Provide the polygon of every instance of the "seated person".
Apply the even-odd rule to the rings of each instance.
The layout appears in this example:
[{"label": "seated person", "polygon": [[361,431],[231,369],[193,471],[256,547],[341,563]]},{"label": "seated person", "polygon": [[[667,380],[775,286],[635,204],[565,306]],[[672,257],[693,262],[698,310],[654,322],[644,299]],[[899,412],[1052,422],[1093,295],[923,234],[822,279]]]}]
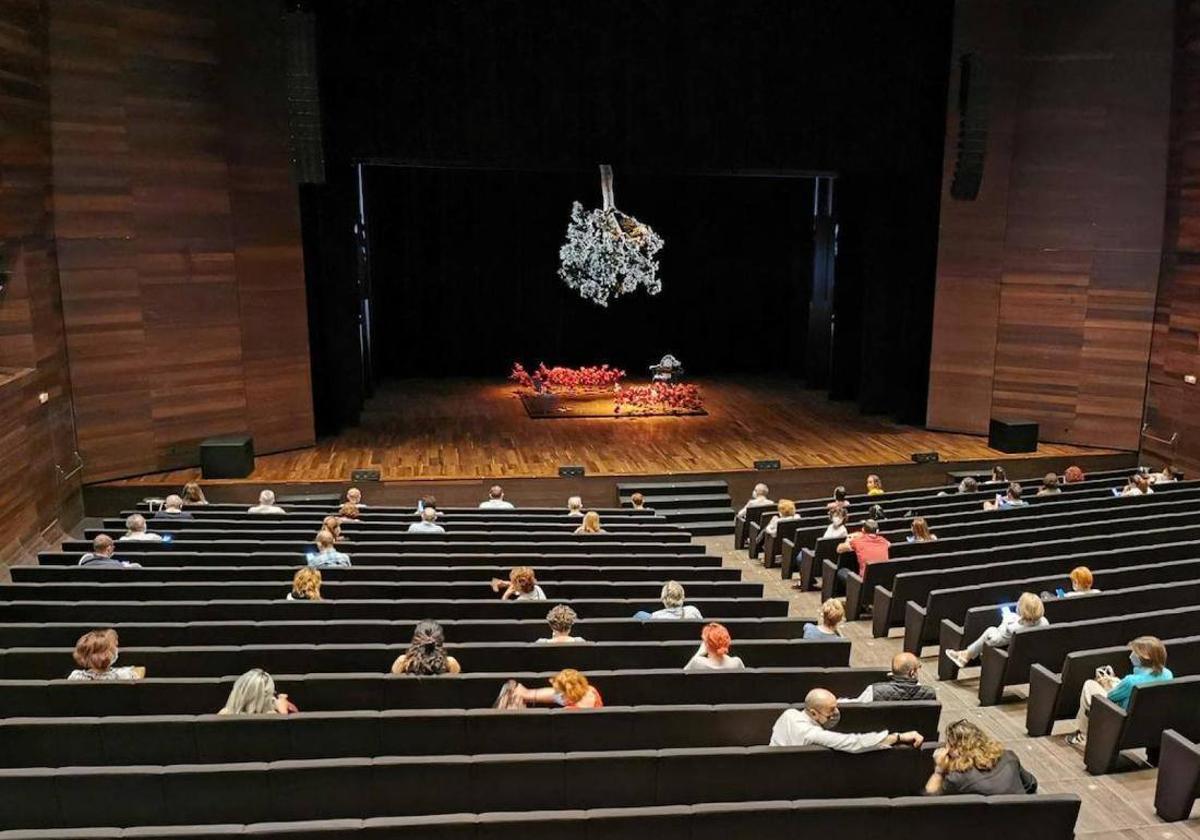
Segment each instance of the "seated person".
[{"label": "seated person", "polygon": [[822,746],[836,751],[857,753],[887,748],[902,743],[920,747],[924,740],[920,733],[914,731],[900,732],[880,731],[861,733],[841,733],[831,731],[838,725],[841,716],[836,696],[827,690],[818,688],[812,690],[806,695],[803,710],[788,709],[783,712],[774,724],[769,746]]},{"label": "seated person", "polygon": [[436,498],[432,495],[427,494],[419,498],[417,504],[416,513],[419,515],[424,509],[428,508],[437,509]]},{"label": "seated person", "polygon": [[758,536],[759,541],[762,542],[768,534],[774,537],[778,532],[778,525],[782,522],[789,522],[799,520],[801,517],[797,514],[795,504],[792,500],[786,499],[781,499],[778,503],[778,514],[773,516],[767,524],[760,532]]},{"label": "seated person", "polygon": [[1037,492],[1036,496],[1056,495],[1062,492],[1059,479],[1055,472],[1045,474],[1042,485]]},{"label": "seated person", "polygon": [[595,511],[588,511],[584,516],[582,523],[572,532],[576,535],[585,534],[606,534],[607,532],[601,528],[599,514]]},{"label": "seated person", "polygon": [[551,688],[529,689],[520,684],[515,687],[515,694],[521,701],[531,704],[556,705],[567,709],[590,708],[602,708],[604,704],[599,690],[590,684],[585,675],[574,669],[564,669],[549,680]]},{"label": "seated person", "polygon": [[131,666],[113,667],[118,659],[118,634],[112,629],[90,631],[79,638],[75,647],[73,657],[78,668],[68,675],[67,680],[82,681],[134,680],[144,678],[147,670],[142,666]]},{"label": "seated person", "polygon": [[992,470],[990,482],[1008,482],[1006,471],[1001,465],[995,465]]},{"label": "seated person", "polygon": [[979,486],[978,480],[970,475],[962,479],[958,486],[958,493],[962,494],[978,492]]},{"label": "seated person", "polygon": [[906,541],[923,543],[937,540],[937,536],[932,533],[924,517],[917,517],[912,520],[911,527],[911,534],[906,536]]},{"label": "seated person", "polygon": [[286,600],[293,601],[322,601],[321,593],[322,575],[318,568],[306,567],[298,570],[294,576],[291,592],[286,596]]},{"label": "seated person", "polygon": [[641,619],[665,619],[669,620],[688,619],[698,620],[704,618],[696,607],[689,605],[685,605],[685,592],[683,586],[676,581],[670,580],[662,588],[660,597],[663,604],[663,608],[652,613],[641,611],[635,613],[634,618]]},{"label": "seated person", "polygon": [[950,724],[945,733],[945,742],[934,754],[935,768],[924,789],[926,795],[976,794],[980,795],[1025,794],[1036,793],[1038,785],[1035,777],[1023,768],[1016,755],[986,734],[975,724],[964,719]]},{"label": "seated person", "polygon": [[503,489],[500,485],[493,485],[489,491],[489,498],[479,504],[479,509],[513,509],[514,505],[506,500],[505,501]]},{"label": "seated person", "polygon": [[847,492],[845,486],[839,486],[834,489],[833,497],[833,501],[827,504],[827,508],[831,513],[836,510],[842,511],[844,513],[848,510],[849,504],[847,500]]},{"label": "seated person", "polygon": [[1165,465],[1160,472],[1151,473],[1147,478],[1151,484],[1161,484],[1170,483],[1178,480],[1179,473],[1173,466]]},{"label": "seated person", "polygon": [[834,509],[829,512],[829,517],[830,523],[822,535],[822,539],[844,539],[849,535],[845,524],[846,520],[846,513],[840,509]]},{"label": "seated person", "polygon": [[273,679],[266,671],[256,668],[246,672],[237,679],[224,705],[219,711],[219,715],[248,715],[271,714],[287,715],[297,711],[288,699],[288,694],[277,694]]},{"label": "seated person", "polygon": [[316,569],[326,568],[347,567],[351,566],[351,560],[349,556],[336,550],[334,546],[335,541],[333,535],[328,531],[322,528],[315,537],[316,552],[307,553],[307,563],[309,567]]},{"label": "seated person", "polygon": [[1136,474],[1131,476],[1127,484],[1123,489],[1119,491],[1119,495],[1124,496],[1138,496],[1149,495],[1154,492],[1147,477],[1140,474]]},{"label": "seated person", "polygon": [[446,654],[444,631],[440,624],[426,619],[416,625],[410,645],[406,652],[397,658],[392,665],[391,673],[397,675],[437,675],[461,673],[461,666],[455,658]]},{"label": "seated person", "polygon": [[141,514],[135,513],[126,518],[126,533],[119,537],[118,541],[162,541],[162,535],[148,531],[145,518]]},{"label": "seated person", "polygon": [[141,568],[141,564],[120,560],[114,557],[115,549],[115,544],[111,537],[101,534],[94,538],[92,551],[83,555],[78,563],[80,567],[95,568],[128,569]]},{"label": "seated person", "polygon": [[275,504],[275,493],[268,489],[260,492],[258,504],[248,508],[247,512],[253,514],[284,514],[285,510],[281,507]]},{"label": "seated person", "polygon": [[879,702],[924,701],[936,700],[937,696],[932,688],[919,682],[920,661],[916,656],[908,652],[899,652],[892,657],[891,672],[887,680],[869,685],[856,698],[842,698],[841,702],[860,702],[864,703]]},{"label": "seated person", "polygon": [[964,650],[945,650],[945,656],[959,668],[968,667],[969,663],[979,657],[984,647],[1006,647],[1016,633],[1032,628],[1048,626],[1049,622],[1044,615],[1044,604],[1038,596],[1032,593],[1026,592],[1021,595],[1017,603],[1017,609],[1014,613],[1007,605],[1002,612],[1001,624],[987,629]]},{"label": "seated person", "polygon": [[510,577],[507,582],[498,578],[492,578],[491,585],[494,592],[500,592],[501,587],[506,587],[500,600],[546,600],[545,593],[537,582],[534,570],[529,567],[514,567],[510,573]]},{"label": "seated person", "polygon": [[421,512],[419,520],[409,525],[407,529],[408,533],[445,533],[445,528],[436,522],[437,512],[435,508],[431,507],[425,507]]},{"label": "seated person", "polygon": [[630,498],[632,510],[645,510],[645,498],[643,494],[639,492],[634,492]]},{"label": "seated person", "polygon": [[700,648],[684,666],[684,671],[707,670],[744,670],[745,666],[741,658],[729,655],[731,644],[731,635],[725,626],[714,622],[706,625],[702,631]]},{"label": "seated person", "polygon": [[875,474],[872,474],[867,477],[866,482],[867,496],[882,495],[885,491],[879,476]]},{"label": "seated person", "polygon": [[581,497],[577,496],[570,496],[567,501],[567,516],[584,517],[583,504]]},{"label": "seated person", "polygon": [[983,509],[988,511],[1003,510],[1018,507],[1025,507],[1028,503],[1022,499],[1022,489],[1020,484],[1016,482],[1012,482],[1008,486],[1006,493],[1002,495],[997,494],[994,501],[987,501],[983,502]]},{"label": "seated person", "polygon": [[[878,533],[879,527],[875,519],[869,519],[864,522],[860,531],[851,535],[842,543],[837,546],[836,551],[840,555],[853,551],[857,559],[859,577],[865,576],[867,566],[879,562],[886,562],[889,558],[890,542]],[[837,574],[838,579],[844,582],[852,572],[847,568],[840,568]]]},{"label": "seated person", "polygon": [[1132,671],[1120,680],[1109,674],[1097,675],[1097,679],[1088,679],[1082,686],[1079,710],[1076,719],[1077,731],[1066,738],[1066,743],[1073,746],[1085,746],[1088,727],[1088,718],[1094,697],[1101,694],[1124,709],[1128,709],[1134,687],[1141,684],[1173,679],[1173,673],[1166,667],[1167,651],[1161,640],[1153,636],[1139,636],[1129,643]]},{"label": "seated person", "polygon": [[335,542],[343,540],[344,538],[341,527],[342,523],[339,517],[335,516],[327,516],[323,519],[322,528],[329,531],[333,535]]},{"label": "seated person", "polygon": [[208,502],[199,484],[195,481],[191,481],[184,485],[182,492],[182,497],[184,504],[190,506],[203,505],[207,505]]},{"label": "seated person", "polygon": [[359,488],[352,487],[347,489],[345,496],[345,502],[351,504],[355,505],[356,508],[361,508],[366,507],[362,500],[362,494]]},{"label": "seated person", "polygon": [[769,487],[764,483],[759,483],[754,486],[750,499],[747,502],[738,512],[737,516],[745,519],[748,509],[755,507],[761,507],[770,506],[776,503],[769,498]]},{"label": "seated person", "polygon": [[345,502],[340,506],[337,515],[339,520],[342,524],[360,521],[361,512],[358,505],[352,502]]},{"label": "seated person", "polygon": [[1067,484],[1081,482],[1087,478],[1085,474],[1078,466],[1069,466],[1064,472],[1064,483]]},{"label": "seated person", "polygon": [[172,494],[167,496],[164,500],[162,508],[156,512],[152,519],[157,520],[190,520],[194,518],[191,513],[183,510],[184,502],[180,496]]},{"label": "seated person", "polygon": [[1098,589],[1094,588],[1094,577],[1090,569],[1084,566],[1078,566],[1071,570],[1069,577],[1071,589],[1065,591],[1060,589],[1054,594],[1046,592],[1041,593],[1042,600],[1046,600],[1053,597],[1072,597],[1085,596],[1100,593]]},{"label": "seated person", "polygon": [[547,615],[547,621],[552,633],[552,637],[536,639],[538,643],[558,644],[583,642],[586,640],[581,637],[570,635],[577,618],[577,613],[570,607],[561,603],[552,608]]},{"label": "seated person", "polygon": [[840,626],[845,619],[845,611],[841,598],[830,598],[820,605],[820,624],[806,623],[802,628],[802,639],[817,640],[842,637]]}]

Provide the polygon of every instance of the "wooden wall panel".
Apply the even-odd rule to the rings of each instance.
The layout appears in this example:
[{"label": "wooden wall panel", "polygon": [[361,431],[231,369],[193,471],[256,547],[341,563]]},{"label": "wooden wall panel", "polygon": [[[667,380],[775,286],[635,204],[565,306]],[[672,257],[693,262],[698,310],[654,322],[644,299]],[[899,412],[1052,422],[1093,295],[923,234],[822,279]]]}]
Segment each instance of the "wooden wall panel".
[{"label": "wooden wall panel", "polygon": [[[995,21],[995,5],[1008,5],[1014,16],[1007,21],[1015,49],[986,54],[987,77],[1012,82],[1011,95],[992,100],[991,119],[1002,126],[1002,138],[990,137],[988,156],[1007,157],[1007,173],[985,173],[985,190],[995,212],[987,217],[945,194],[935,336],[928,420],[935,428],[983,432],[990,416],[1036,420],[1044,440],[1134,449],[1138,446],[1161,247],[1172,68],[1173,4],[1167,0],[1110,0],[999,4],[959,0],[960,26],[970,31],[970,21]],[[980,258],[972,282],[987,290],[999,266],[1000,304],[990,323],[981,304],[962,304],[958,249]],[[963,356],[974,359],[975,387],[967,389],[940,372],[957,367]],[[964,319],[978,328],[964,349]],[[984,344],[989,336],[995,341],[989,371]],[[955,55],[976,46],[964,40],[955,46]],[[997,255],[995,232],[1003,224],[1002,244]],[[987,249],[976,244],[986,234]]]},{"label": "wooden wall panel", "polygon": [[54,118],[55,203],[62,260],[65,315],[86,479],[92,481],[196,463],[202,438],[241,431],[253,434],[260,453],[313,443],[305,303],[296,189],[289,179],[279,6],[269,0],[226,0],[200,5],[182,0],[83,0],[53,6],[50,29]]}]

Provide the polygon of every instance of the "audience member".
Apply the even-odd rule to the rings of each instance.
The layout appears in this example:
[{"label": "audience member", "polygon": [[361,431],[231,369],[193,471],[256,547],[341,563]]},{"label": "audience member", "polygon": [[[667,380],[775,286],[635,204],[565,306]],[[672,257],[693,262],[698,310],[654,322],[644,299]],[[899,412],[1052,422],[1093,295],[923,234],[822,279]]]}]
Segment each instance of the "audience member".
[{"label": "audience member", "polygon": [[1084,481],[1086,477],[1085,473],[1077,466],[1069,466],[1064,472],[1064,483],[1070,484]]},{"label": "audience member", "polygon": [[307,554],[307,562],[308,566],[315,569],[345,567],[351,566],[351,559],[347,554],[337,551],[334,546],[335,538],[328,530],[323,529],[318,532],[315,539],[316,551]]},{"label": "audience member", "polygon": [[141,514],[135,513],[127,517],[125,524],[127,530],[119,539],[119,541],[162,541],[162,535],[148,531],[145,518]]},{"label": "audience member", "polygon": [[1045,475],[1041,486],[1036,493],[1037,496],[1041,496],[1061,494],[1062,491],[1059,478],[1055,473],[1052,472]]},{"label": "audience member", "polygon": [[418,515],[427,508],[437,510],[437,505],[436,498],[432,495],[427,494],[419,498],[417,505],[416,512]]},{"label": "audience member", "polygon": [[513,509],[514,505],[505,499],[503,490],[500,485],[492,485],[489,491],[489,498],[479,504],[479,508],[484,509]]},{"label": "audience member", "polygon": [[1008,479],[1006,471],[1001,465],[995,465],[992,469],[990,481],[993,482],[1008,482]]},{"label": "audience member", "polygon": [[1016,633],[1035,627],[1047,626],[1049,622],[1044,615],[1044,605],[1041,599],[1033,593],[1025,592],[1019,598],[1015,612],[1006,605],[1003,609],[1000,625],[988,628],[973,642],[967,648],[960,650],[944,650],[946,657],[960,668],[967,667],[969,663],[980,656],[984,647],[1006,647]]},{"label": "audience member", "polygon": [[1008,486],[1006,493],[1004,495],[996,494],[994,501],[987,501],[983,502],[983,509],[989,511],[1001,510],[1026,506],[1028,503],[1022,499],[1022,489],[1020,484],[1016,482],[1011,482]]},{"label": "audience member", "polygon": [[640,492],[634,492],[630,498],[632,509],[637,510],[645,510],[645,496]]},{"label": "audience member", "polygon": [[492,578],[491,585],[494,592],[500,592],[501,587],[506,587],[500,600],[546,600],[545,593],[537,582],[534,570],[529,567],[522,566],[513,568],[510,573],[510,577],[507,582],[498,578]]},{"label": "audience member", "polygon": [[321,592],[322,576],[319,569],[311,567],[300,568],[295,574],[291,591],[285,598],[290,601],[322,601]]},{"label": "audience member", "polygon": [[1124,488],[1119,492],[1121,496],[1140,496],[1152,494],[1154,492],[1147,477],[1140,474],[1132,475]]},{"label": "audience member", "polygon": [[930,701],[938,699],[932,688],[919,682],[920,660],[910,652],[899,652],[893,656],[891,664],[891,673],[886,681],[871,684],[855,698],[842,698],[842,702],[859,702],[866,703],[877,702]]},{"label": "audience member", "polygon": [[237,679],[224,706],[218,711],[219,715],[249,715],[272,714],[288,715],[296,711],[295,706],[290,703],[288,695],[283,693],[277,694],[274,681],[270,674],[261,669],[255,668],[244,673]]},{"label": "audience member", "polygon": [[341,528],[342,523],[339,517],[333,515],[324,517],[321,527],[325,530],[329,531],[334,538],[335,542],[343,540],[344,538]]},{"label": "audience member", "polygon": [[421,512],[419,520],[409,525],[407,531],[411,533],[445,533],[445,528],[441,525],[436,523],[437,513],[436,509],[432,507],[425,507]]},{"label": "audience member", "polygon": [[1090,569],[1084,566],[1077,566],[1068,574],[1071,582],[1071,589],[1062,593],[1062,597],[1072,597],[1096,594],[1101,591],[1094,587],[1094,577]]},{"label": "audience member", "polygon": [[1129,642],[1132,671],[1123,678],[1118,679],[1110,667],[1106,669],[1097,669],[1096,678],[1085,681],[1081,690],[1079,710],[1076,719],[1077,731],[1066,738],[1066,742],[1073,746],[1083,746],[1086,742],[1090,709],[1095,696],[1103,694],[1111,701],[1124,709],[1128,709],[1134,687],[1141,684],[1173,679],[1173,673],[1166,668],[1167,650],[1161,640],[1153,636],[1140,636]]},{"label": "audience member", "polygon": [[685,589],[676,581],[672,580],[665,583],[662,588],[660,596],[663,608],[650,613],[639,611],[634,617],[640,619],[665,619],[669,620],[686,619],[693,619],[698,620],[703,618],[699,610],[691,605],[685,605]]},{"label": "audience member", "polygon": [[515,689],[516,696],[525,703],[548,705],[556,705],[566,709],[587,708],[602,708],[604,704],[598,689],[591,685],[583,674],[573,669],[564,669],[549,680],[550,688],[530,689],[518,684]]},{"label": "audience member", "polygon": [[827,504],[827,508],[830,512],[837,511],[844,513],[848,510],[849,504],[846,498],[847,492],[845,486],[839,486],[834,489],[833,496],[833,500]]},{"label": "audience member", "polygon": [[840,626],[845,619],[845,610],[841,599],[831,598],[821,604],[820,611],[820,621],[817,625],[810,622],[805,624],[802,629],[802,638],[808,640],[816,640],[842,637]]},{"label": "audience member", "polygon": [[570,635],[577,618],[577,614],[571,607],[564,604],[560,604],[553,607],[547,615],[547,621],[552,633],[551,637],[537,639],[537,643],[548,643],[555,644],[585,642],[582,637]]},{"label": "audience member", "polygon": [[362,494],[360,489],[356,487],[352,487],[347,489],[345,496],[345,502],[353,505],[357,508],[361,508],[366,507],[362,500]]},{"label": "audience member", "polygon": [[185,505],[191,506],[204,505],[209,504],[198,482],[192,481],[185,484],[182,490],[182,499]]},{"label": "audience member", "polygon": [[595,511],[588,511],[584,516],[582,523],[575,529],[574,534],[606,534],[607,532],[601,528],[599,514]]},{"label": "audience member", "polygon": [[[360,521],[361,513],[359,506],[352,502],[345,502],[339,508],[337,516],[342,524],[351,523]],[[436,509],[431,506],[429,506],[424,509],[433,511],[436,517]]]},{"label": "audience member", "polygon": [[885,491],[879,476],[875,474],[867,475],[866,484],[867,496],[882,495]]},{"label": "audience member", "polygon": [[750,499],[747,502],[738,512],[737,516],[745,518],[749,508],[770,506],[776,503],[769,498],[769,487],[764,483],[759,483],[754,486]]},{"label": "audience member", "polygon": [[1179,473],[1173,466],[1165,465],[1160,472],[1151,473],[1148,478],[1151,484],[1161,484],[1170,483],[1178,480]]},{"label": "audience member", "polygon": [[829,524],[822,536],[823,539],[845,539],[848,535],[847,529],[845,524],[846,518],[846,513],[840,509],[834,509],[829,512]]},{"label": "audience member", "polygon": [[923,737],[917,731],[891,732],[886,730],[861,733],[843,733],[830,731],[838,725],[841,716],[836,696],[827,690],[816,688],[806,694],[803,711],[795,708],[785,710],[774,724],[769,746],[787,747],[796,746],[820,746],[840,752],[857,753],[887,748],[902,743],[918,747],[924,742]]},{"label": "audience member", "polygon": [[[879,529],[878,523],[873,519],[868,519],[863,523],[860,531],[847,537],[846,541],[837,546],[836,553],[841,554],[853,551],[857,559],[859,577],[865,576],[867,566],[879,562],[886,562],[889,558],[890,542],[878,533]],[[851,570],[847,568],[840,568],[837,574],[839,580],[844,581],[849,577]]]},{"label": "audience member", "polygon": [[567,516],[584,516],[582,497],[575,495],[577,496],[570,496],[567,501]]},{"label": "audience member", "polygon": [[963,719],[950,724],[945,733],[945,742],[934,754],[934,770],[925,786],[924,792],[929,795],[974,794],[980,795],[1027,794],[1036,793],[1038,785],[1036,778],[1023,767],[1015,754],[987,735],[975,724]]},{"label": "audience member", "polygon": [[977,492],[979,488],[979,484],[977,479],[971,476],[967,476],[962,479],[958,486],[958,493],[962,494],[969,493],[973,493]]},{"label": "audience member", "polygon": [[93,539],[92,551],[83,555],[78,563],[80,567],[121,569],[136,568],[141,568],[140,564],[121,560],[115,557],[115,543],[109,535],[101,534]]},{"label": "audience member", "polygon": [[778,503],[778,513],[772,516],[770,520],[764,528],[759,532],[758,538],[760,542],[768,535],[775,536],[778,532],[778,524],[798,520],[801,518],[797,513],[794,501],[787,499],[781,499]]},{"label": "audience member", "polygon": [[114,667],[117,661],[119,652],[118,646],[119,642],[117,632],[111,628],[91,631],[78,638],[73,657],[78,668],[68,675],[67,680],[85,681],[137,680],[145,677],[146,669],[142,666],[130,666]]},{"label": "audience member", "polygon": [[732,640],[728,629],[721,624],[713,622],[706,625],[702,630],[700,647],[690,660],[684,666],[684,671],[711,670],[744,670],[745,666],[741,658],[729,655]]},{"label": "audience member", "polygon": [[906,542],[916,542],[920,543],[936,541],[937,537],[930,529],[924,517],[917,517],[912,520],[911,527],[911,533],[906,538]]},{"label": "audience member", "polygon": [[275,493],[271,490],[267,489],[260,492],[259,499],[257,504],[248,508],[247,512],[253,514],[284,514],[285,510],[281,507],[275,504]]},{"label": "audience member", "polygon": [[391,674],[426,675],[461,674],[461,666],[455,658],[446,654],[444,630],[436,621],[424,620],[416,625],[410,645],[407,651],[396,659],[391,668]]},{"label": "audience member", "polygon": [[184,501],[180,496],[172,494],[167,496],[164,500],[162,508],[156,512],[153,518],[155,520],[190,520],[194,518],[190,512],[183,510]]},{"label": "audience member", "polygon": [[885,512],[882,506],[878,504],[873,504],[868,510],[868,518],[876,521],[877,523],[885,520],[886,518]]}]

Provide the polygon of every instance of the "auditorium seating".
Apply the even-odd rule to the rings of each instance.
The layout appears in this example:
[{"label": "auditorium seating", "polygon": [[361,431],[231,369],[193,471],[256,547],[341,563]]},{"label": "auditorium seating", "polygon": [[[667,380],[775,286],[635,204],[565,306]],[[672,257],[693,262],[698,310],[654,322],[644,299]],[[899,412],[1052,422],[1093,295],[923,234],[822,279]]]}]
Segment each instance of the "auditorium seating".
[{"label": "auditorium seating", "polygon": [[[514,566],[524,564],[538,569],[550,566],[626,567],[634,565],[720,568],[721,557],[690,550],[686,552],[644,555],[627,551],[622,547],[613,547],[613,553],[602,552],[582,554],[544,554],[539,551],[521,552],[511,555],[486,552],[474,553],[405,553],[402,563],[406,569],[468,566],[501,568],[506,572]],[[190,551],[178,550],[142,553],[119,542],[119,555],[145,566],[169,567],[226,566],[285,566],[293,569],[302,562],[303,554],[292,551],[229,551],[222,545],[219,550]],[[352,566],[397,566],[397,555],[372,550],[354,554]],[[77,566],[82,552],[46,551],[38,554],[39,566]]]},{"label": "auditorium seating", "polygon": [[1127,710],[1102,696],[1092,699],[1089,715],[1089,728],[1084,757],[1086,770],[1094,774],[1103,774],[1115,769],[1121,750],[1148,748],[1154,761],[1163,731],[1169,728],[1190,739],[1200,738],[1200,676],[1189,676],[1134,686]]},{"label": "auditorium seating", "polygon": [[1159,770],[1154,801],[1155,811],[1160,818],[1170,823],[1188,819],[1200,789],[1200,746],[1191,738],[1186,737],[1173,729],[1167,729],[1162,733],[1159,756]]}]

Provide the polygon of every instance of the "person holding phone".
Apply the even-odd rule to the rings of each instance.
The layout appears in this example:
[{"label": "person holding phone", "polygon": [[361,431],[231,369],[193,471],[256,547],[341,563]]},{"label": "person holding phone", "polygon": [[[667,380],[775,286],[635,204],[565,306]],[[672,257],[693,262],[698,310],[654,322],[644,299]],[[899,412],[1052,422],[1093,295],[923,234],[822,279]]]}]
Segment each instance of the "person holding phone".
[{"label": "person holding phone", "polygon": [[256,668],[246,672],[237,679],[225,704],[217,714],[225,715],[281,714],[286,715],[299,711],[290,702],[287,694],[277,694],[273,679],[267,672]]},{"label": "person holding phone", "polygon": [[987,629],[965,649],[944,651],[947,658],[959,668],[968,667],[969,663],[980,656],[984,647],[1006,647],[1016,633],[1035,627],[1048,626],[1049,622],[1044,615],[1044,602],[1036,595],[1027,591],[1021,595],[1014,612],[1011,604],[1003,605],[1001,621],[999,625]]}]

